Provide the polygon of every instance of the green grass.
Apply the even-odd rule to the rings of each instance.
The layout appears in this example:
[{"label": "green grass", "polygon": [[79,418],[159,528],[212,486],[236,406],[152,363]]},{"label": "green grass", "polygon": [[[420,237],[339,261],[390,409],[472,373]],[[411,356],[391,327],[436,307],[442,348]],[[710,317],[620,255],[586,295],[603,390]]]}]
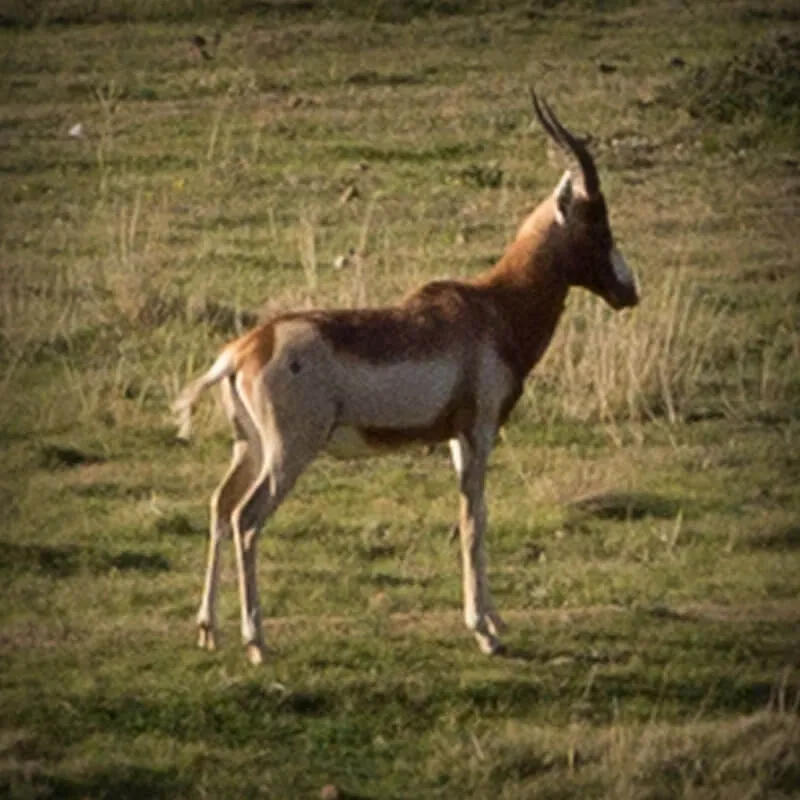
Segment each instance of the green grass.
[{"label": "green grass", "polygon": [[[314,797],[330,782],[346,797],[727,798],[800,797],[800,286],[795,233],[798,210],[797,11],[781,0],[688,6],[674,2],[448,3],[345,2],[236,4],[60,2],[0,5],[0,450],[0,583],[0,794],[16,798]],[[445,448],[350,464],[318,459],[262,534],[259,572],[269,654],[261,669],[248,668],[240,644],[232,553],[225,551],[219,652],[196,651],[194,622],[204,569],[208,498],[229,457],[229,435],[216,402],[200,404],[192,446],[177,445],[167,407],[177,389],[260,311],[389,302],[430,277],[471,275],[496,260],[524,213],[553,188],[564,165],[530,124],[527,83],[532,82],[577,132],[591,131],[617,240],[642,281],[644,303],[621,317],[576,292],[546,359],[536,370],[491,462],[489,572],[499,608],[509,623],[506,658],[481,657],[461,622],[458,547],[448,539],[458,500]],[[223,37],[210,61],[191,48],[190,36]],[[365,252],[362,266],[332,267],[352,247]]]}]

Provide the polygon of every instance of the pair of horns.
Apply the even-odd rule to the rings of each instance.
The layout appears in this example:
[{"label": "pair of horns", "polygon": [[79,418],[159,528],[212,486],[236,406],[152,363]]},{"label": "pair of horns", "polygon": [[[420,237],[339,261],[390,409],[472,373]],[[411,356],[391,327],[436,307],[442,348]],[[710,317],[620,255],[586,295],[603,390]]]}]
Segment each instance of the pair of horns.
[{"label": "pair of horns", "polygon": [[591,197],[599,192],[599,176],[593,158],[589,152],[585,141],[571,133],[558,119],[546,101],[538,98],[535,91],[531,86],[530,91],[535,113],[541,125],[550,138],[564,150],[575,157],[580,167],[583,188],[587,196]]}]

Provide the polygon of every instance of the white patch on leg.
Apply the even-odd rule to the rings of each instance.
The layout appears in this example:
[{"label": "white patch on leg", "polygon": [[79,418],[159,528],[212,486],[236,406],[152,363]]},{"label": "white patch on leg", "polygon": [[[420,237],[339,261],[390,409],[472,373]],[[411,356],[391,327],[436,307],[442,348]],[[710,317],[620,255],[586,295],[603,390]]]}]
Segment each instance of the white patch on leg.
[{"label": "white patch on leg", "polygon": [[462,477],[464,470],[463,454],[461,444],[458,439],[454,438],[449,440],[449,446],[452,460],[455,471],[459,479]]},{"label": "white patch on leg", "polygon": [[466,626],[469,631],[476,632],[481,626],[482,618],[477,608],[469,607],[464,609],[464,617]]},{"label": "white patch on leg", "polygon": [[614,275],[617,281],[624,286],[637,289],[635,276],[622,255],[617,248],[613,248],[611,252],[611,262]]}]

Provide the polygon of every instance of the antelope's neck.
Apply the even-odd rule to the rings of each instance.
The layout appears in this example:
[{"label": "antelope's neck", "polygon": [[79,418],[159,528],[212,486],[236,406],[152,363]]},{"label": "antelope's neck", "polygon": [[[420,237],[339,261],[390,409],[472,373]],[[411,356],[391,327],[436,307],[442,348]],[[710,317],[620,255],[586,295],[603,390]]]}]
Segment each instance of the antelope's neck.
[{"label": "antelope's neck", "polygon": [[485,289],[507,328],[507,341],[503,342],[503,347],[514,371],[522,381],[544,354],[552,338],[564,309],[569,286],[559,263],[556,248],[545,246],[536,247],[522,239],[513,243],[495,267],[475,278],[475,284]]}]

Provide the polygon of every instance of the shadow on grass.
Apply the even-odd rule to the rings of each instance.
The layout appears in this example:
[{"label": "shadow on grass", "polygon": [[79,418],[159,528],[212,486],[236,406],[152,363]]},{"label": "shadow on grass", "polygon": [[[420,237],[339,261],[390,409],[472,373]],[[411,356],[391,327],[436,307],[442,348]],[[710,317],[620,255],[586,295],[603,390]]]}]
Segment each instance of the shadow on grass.
[{"label": "shadow on grass", "polygon": [[425,588],[429,582],[424,579],[400,576],[385,572],[373,572],[375,573],[359,576],[359,582],[380,588],[394,588],[414,586]]},{"label": "shadow on grass", "polygon": [[683,506],[675,500],[648,493],[622,492],[604,492],[576,499],[567,503],[567,507],[571,515],[570,524],[575,524],[586,518],[593,518],[623,521],[642,519],[648,517],[662,519],[674,519]]},{"label": "shadow on grass", "polygon": [[53,470],[76,467],[93,464],[101,463],[105,460],[99,455],[86,452],[74,447],[54,444],[43,444],[39,447],[38,454],[39,466],[44,469]]},{"label": "shadow on grass", "polygon": [[351,74],[345,78],[345,83],[364,86],[386,86],[415,85],[424,83],[426,79],[426,75],[419,73],[402,73],[398,72],[384,73],[369,70],[356,72]]},{"label": "shadow on grass", "polygon": [[580,715],[583,719],[605,723],[610,722],[613,718],[615,704],[622,699],[650,710],[658,709],[662,720],[673,717],[684,718],[687,714],[724,713],[749,714],[767,710],[775,700],[775,685],[766,681],[740,681],[730,676],[718,676],[698,675],[694,677],[686,676],[673,679],[648,680],[640,676],[634,677],[623,675],[598,675],[591,688],[591,698],[581,701]]},{"label": "shadow on grass", "polygon": [[747,539],[745,546],[751,550],[755,550],[781,552],[787,552],[800,550],[800,525],[794,525],[779,528],[773,531],[762,533],[761,532]]},{"label": "shadow on grass", "polygon": [[83,776],[66,776],[57,774],[52,768],[41,772],[32,771],[28,764],[20,764],[16,770],[12,767],[0,770],[0,797],[26,797],[91,798],[114,800],[139,800],[143,798],[158,800],[181,796],[191,788],[186,779],[179,776],[176,769],[156,769],[133,765],[118,765],[90,771]]},{"label": "shadow on grass", "polygon": [[306,690],[292,691],[278,685],[266,686],[259,683],[246,683],[231,687],[226,693],[225,703],[240,707],[248,713],[262,713],[267,714],[277,712],[284,714],[311,717],[322,716],[332,709],[331,699],[324,693],[316,690]]},{"label": "shadow on grass", "polygon": [[115,570],[120,571],[134,571],[150,574],[168,571],[171,567],[169,561],[160,553],[146,553],[126,550],[115,554],[72,545],[55,545],[21,544],[0,540],[0,573],[24,573],[37,572],[52,578],[68,578],[84,570],[95,575],[105,574]]},{"label": "shadow on grass", "polygon": [[97,692],[70,700],[82,713],[65,721],[60,703],[43,703],[25,710],[26,724],[33,725],[46,739],[68,737],[74,742],[102,731],[125,736],[157,734],[189,741],[215,741],[230,747],[245,746],[257,738],[266,746],[292,738],[327,737],[334,731],[353,748],[369,747],[375,736],[394,729],[424,735],[456,710],[461,719],[520,719],[559,716],[601,723],[610,722],[621,706],[629,717],[646,716],[658,707],[661,719],[690,717],[698,713],[750,713],[768,708],[776,691],[771,683],[755,681],[740,682],[728,677],[664,680],[640,675],[598,673],[587,691],[585,667],[578,672],[490,680],[461,684],[451,681],[410,688],[404,681],[393,681],[379,686],[367,680],[351,680],[345,685],[291,690],[250,683],[199,696],[182,693],[154,698],[138,692]]},{"label": "shadow on grass", "polygon": [[496,658],[505,659],[511,662],[517,661],[532,664],[539,664],[544,663],[551,667],[567,663],[585,665],[593,665],[613,663],[619,663],[629,660],[630,653],[611,655],[598,652],[589,652],[549,651],[529,646],[512,644],[511,646],[504,645],[502,651],[496,654]]},{"label": "shadow on grass", "polygon": [[201,526],[196,524],[185,514],[179,512],[175,512],[158,518],[154,524],[154,528],[156,532],[162,535],[175,536],[194,536],[205,537],[209,534],[205,523]]},{"label": "shadow on grass", "polygon": [[357,551],[363,560],[370,562],[386,558],[391,558],[396,555],[397,549],[394,545],[381,543],[368,545],[360,546]]}]

